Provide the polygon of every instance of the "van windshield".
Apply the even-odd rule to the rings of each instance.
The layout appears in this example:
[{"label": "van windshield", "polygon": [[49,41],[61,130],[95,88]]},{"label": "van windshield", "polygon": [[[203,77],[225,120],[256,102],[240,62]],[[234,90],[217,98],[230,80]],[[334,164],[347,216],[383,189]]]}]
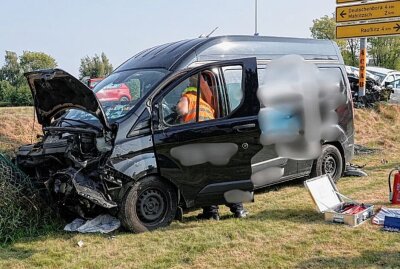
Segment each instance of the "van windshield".
[{"label": "van windshield", "polygon": [[[136,69],[117,72],[112,74],[97,84],[93,90],[100,102],[106,117],[109,122],[112,122],[124,116],[151,90],[165,77],[168,71],[164,69]],[[96,120],[96,118],[90,114],[81,110],[71,109],[64,117],[68,119],[91,120]]]}]

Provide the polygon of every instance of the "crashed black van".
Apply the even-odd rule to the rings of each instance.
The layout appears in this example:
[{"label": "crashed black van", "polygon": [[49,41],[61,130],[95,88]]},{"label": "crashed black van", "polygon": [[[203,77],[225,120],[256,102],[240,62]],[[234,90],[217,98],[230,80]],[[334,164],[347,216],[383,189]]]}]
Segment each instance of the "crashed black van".
[{"label": "crashed black van", "polygon": [[[353,157],[353,113],[349,86],[342,57],[334,41],[270,37],[238,36],[222,36],[209,38],[200,38],[161,45],[142,51],[125,62],[92,90],[63,70],[57,69],[36,71],[25,74],[32,92],[38,121],[43,127],[43,133],[38,143],[21,147],[17,154],[17,164],[41,187],[46,190],[50,203],[61,211],[74,213],[82,217],[90,217],[104,210],[119,217],[126,228],[137,233],[169,225],[176,215],[184,209],[228,202],[226,193],[235,190],[252,194],[254,189],[301,177],[328,173],[336,180],[341,176],[345,164]],[[256,95],[257,90],[262,78],[259,74],[268,67],[269,62],[288,54],[301,55],[305,60],[316,64],[321,71],[339,75],[347,103],[336,109],[339,124],[343,132],[334,140],[321,140],[322,154],[316,160],[297,160],[279,157],[272,147],[266,147],[260,144],[260,128],[257,116],[260,110],[260,103]],[[197,96],[207,95],[208,102],[213,109],[214,119],[202,121],[199,116],[201,109],[196,110],[197,116],[190,122],[180,122],[176,106],[185,90],[196,77],[198,82],[200,74],[207,84],[208,92],[202,92],[197,84]],[[261,186],[251,180],[252,175],[272,163],[280,167],[283,172],[278,178],[267,178]],[[131,97],[127,100],[103,100],[97,97],[100,92],[114,90],[128,86]]]}]

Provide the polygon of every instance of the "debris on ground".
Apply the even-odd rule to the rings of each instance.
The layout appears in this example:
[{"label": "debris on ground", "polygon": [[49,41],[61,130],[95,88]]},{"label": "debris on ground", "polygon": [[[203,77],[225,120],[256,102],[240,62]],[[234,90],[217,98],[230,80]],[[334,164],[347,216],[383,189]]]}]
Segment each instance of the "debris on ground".
[{"label": "debris on ground", "polygon": [[376,153],[380,151],[380,149],[373,148],[369,148],[361,145],[355,144],[354,147],[354,154],[357,155],[372,154]]},{"label": "debris on ground", "polygon": [[65,226],[63,230],[71,232],[88,233],[97,233],[97,232],[105,234],[113,231],[118,229],[121,225],[120,220],[114,217],[107,214],[102,214],[91,220],[85,220],[77,218],[73,221]]},{"label": "debris on ground", "polygon": [[83,247],[84,246],[84,242],[81,240],[77,242],[78,247]]},{"label": "debris on ground", "polygon": [[400,208],[390,208],[382,207],[378,213],[373,217],[372,222],[374,224],[379,225],[383,225],[386,217],[393,217],[400,218]]},{"label": "debris on ground", "polygon": [[365,177],[369,175],[361,169],[367,165],[362,165],[362,166],[349,163],[347,163],[345,167],[344,176],[362,177]]}]

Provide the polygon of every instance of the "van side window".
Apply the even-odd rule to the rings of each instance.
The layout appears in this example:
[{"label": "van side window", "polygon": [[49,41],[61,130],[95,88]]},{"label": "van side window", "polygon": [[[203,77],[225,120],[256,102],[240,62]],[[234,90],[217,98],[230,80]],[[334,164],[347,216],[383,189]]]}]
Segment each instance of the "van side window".
[{"label": "van side window", "polygon": [[343,75],[340,68],[335,67],[329,68],[321,67],[323,68],[319,68],[320,71],[326,73],[330,76],[334,77],[339,82],[341,89],[341,90],[345,90],[345,91],[347,95],[347,89],[346,84],[344,80]]},{"label": "van side window", "polygon": [[237,108],[241,103],[244,97],[242,78],[243,74],[242,66],[231,66],[227,67],[223,67],[222,70],[225,82],[225,86],[226,90],[229,112],[231,112]]},{"label": "van side window", "polygon": [[218,80],[218,70],[206,70],[191,76],[180,83],[165,95],[160,104],[162,117],[165,124],[170,125],[178,125],[199,122],[216,119],[220,117],[219,94],[220,90]]}]

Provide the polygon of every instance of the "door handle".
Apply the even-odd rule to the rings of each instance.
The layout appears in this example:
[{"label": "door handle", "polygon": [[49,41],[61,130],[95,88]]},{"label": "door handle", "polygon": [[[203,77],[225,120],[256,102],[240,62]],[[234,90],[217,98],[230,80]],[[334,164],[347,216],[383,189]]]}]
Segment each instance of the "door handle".
[{"label": "door handle", "polygon": [[241,132],[250,131],[256,127],[256,124],[254,123],[250,123],[252,124],[247,124],[235,126],[234,125],[233,130],[234,130],[238,132]]}]

